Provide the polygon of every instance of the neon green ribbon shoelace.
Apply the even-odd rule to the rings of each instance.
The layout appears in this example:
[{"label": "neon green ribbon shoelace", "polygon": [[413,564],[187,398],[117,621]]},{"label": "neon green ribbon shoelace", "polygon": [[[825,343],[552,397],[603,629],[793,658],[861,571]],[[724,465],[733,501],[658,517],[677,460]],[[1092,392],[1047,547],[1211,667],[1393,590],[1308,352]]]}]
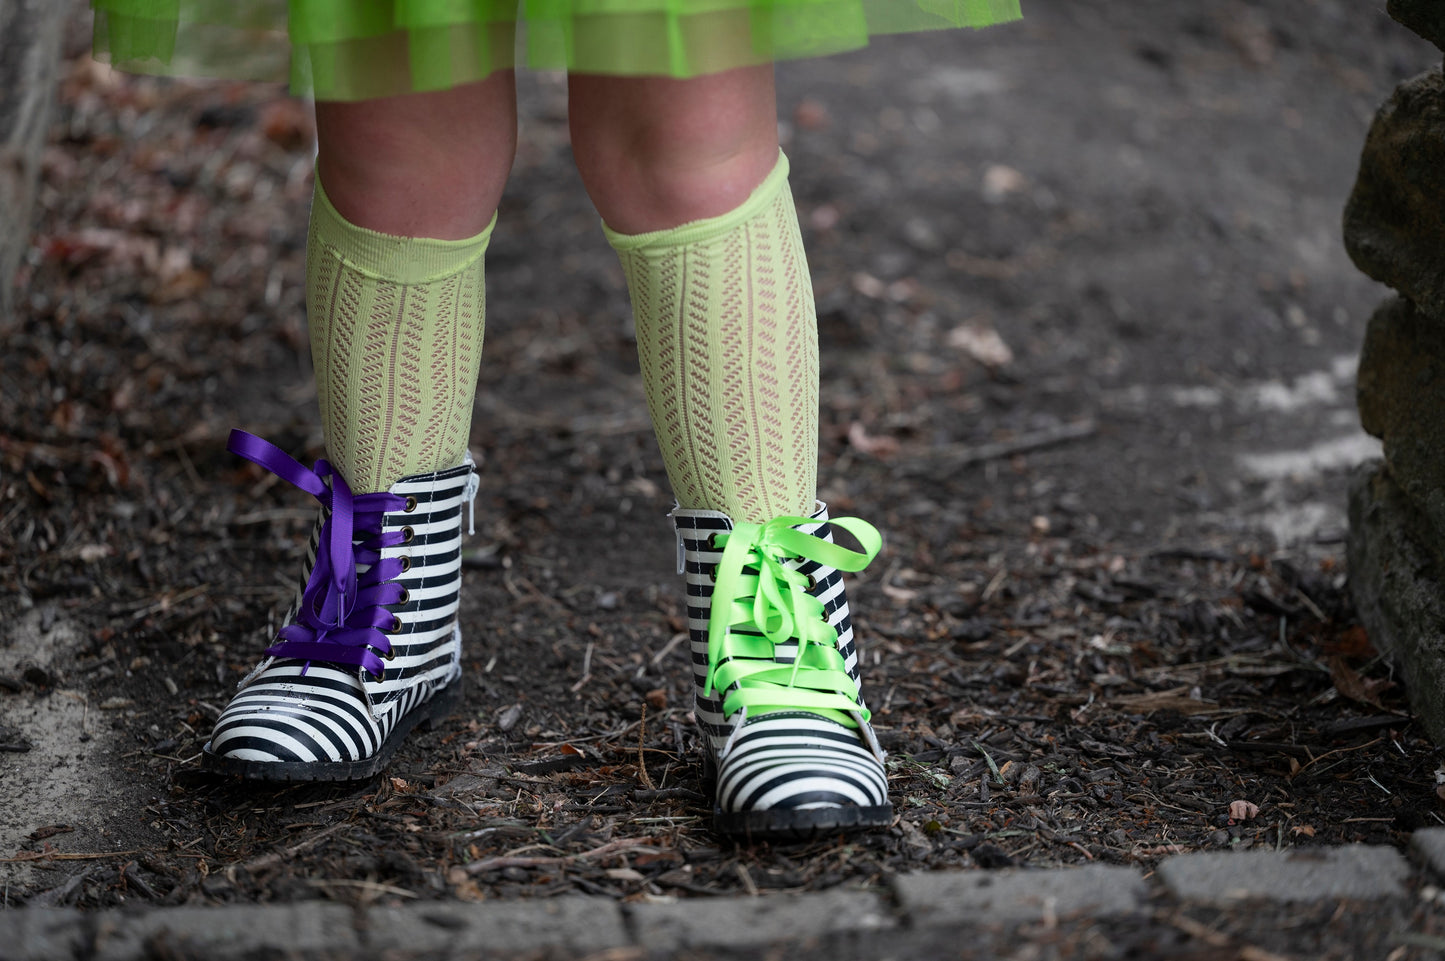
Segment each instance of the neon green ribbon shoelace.
[{"label": "neon green ribbon shoelace", "polygon": [[871,716],[863,706],[857,682],[848,673],[845,660],[837,648],[838,634],[827,620],[823,603],[809,592],[810,577],[786,565],[789,560],[808,560],[842,571],[859,572],[877,555],[883,542],[876,527],[858,518],[838,518],[827,522],[850,532],[864,549],[859,553],[796,529],[816,522],[805,517],[783,516],[763,524],[737,523],[731,532],[718,532],[714,542],[724,550],[716,568],[708,635],[708,670],[703,696],[711,696],[715,690],[724,690],[723,715],[730,716],[745,706],[750,714],[806,709],[853,728]]}]

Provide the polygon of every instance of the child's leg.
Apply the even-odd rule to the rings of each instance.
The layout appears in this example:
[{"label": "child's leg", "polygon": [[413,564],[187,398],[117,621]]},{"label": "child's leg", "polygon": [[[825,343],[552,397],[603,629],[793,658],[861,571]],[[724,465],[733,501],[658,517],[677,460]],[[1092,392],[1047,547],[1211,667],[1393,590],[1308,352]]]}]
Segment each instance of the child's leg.
[{"label": "child's leg", "polygon": [[360,102],[318,104],[318,177],[308,250],[308,313],[321,409],[329,457],[358,492],[385,490],[401,476],[458,465],[464,454],[480,358],[484,318],[483,256],[497,204],[510,169],[516,146],[515,81],[509,70],[476,84],[447,91]]},{"label": "child's leg", "polygon": [[766,65],[688,80],[573,76],[570,86],[573,145],[581,175],[621,256],[632,294],[646,393],[673,490],[682,507],[722,510],[738,520],[760,522],[782,515],[811,515],[815,498],[817,443],[817,336],[810,281],[778,143],[772,69]]},{"label": "child's leg", "polygon": [[412,726],[446,714],[460,687],[460,634],[457,624],[463,506],[476,489],[466,449],[484,328],[483,254],[517,139],[513,78],[510,73],[449,91],[354,103],[318,104],[319,161],[308,248],[308,320],[330,466],[308,470],[259,438],[234,434],[232,448],[316,496],[325,508],[305,571],[306,585],[261,665],[249,677],[218,720],[205,752],[208,766],[247,777],[278,780],[355,779],[377,772]]},{"label": "child's leg", "polygon": [[724,833],[755,837],[787,837],[891,823],[886,777],[859,690],[858,659],[839,570],[858,570],[881,546],[876,530],[862,521],[839,519],[865,546],[860,554],[836,546],[815,497],[818,421],[818,344],[810,278],[777,138],[771,70],[764,66],[690,80],[572,78],[572,141],[579,168],[621,258],[631,291],[645,390],[679,509],[674,514],[686,586],[698,718],[716,783],[715,824]]}]

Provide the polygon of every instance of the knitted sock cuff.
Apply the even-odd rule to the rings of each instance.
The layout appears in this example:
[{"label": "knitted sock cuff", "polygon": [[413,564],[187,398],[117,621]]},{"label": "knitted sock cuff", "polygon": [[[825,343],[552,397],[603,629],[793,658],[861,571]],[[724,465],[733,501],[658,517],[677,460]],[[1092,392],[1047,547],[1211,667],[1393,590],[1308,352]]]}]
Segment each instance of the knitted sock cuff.
[{"label": "knitted sock cuff", "polygon": [[651,248],[670,248],[697,243],[704,243],[727,234],[768,207],[787,186],[789,166],[786,156],[780,150],[778,161],[774,168],[741,206],[716,217],[689,222],[673,228],[633,235],[622,234],[611,229],[604,222],[603,229],[608,241],[618,252],[631,251],[645,252]]},{"label": "knitted sock cuff", "polygon": [[337,211],[328,198],[318,176],[315,181],[311,228],[317,240],[347,267],[374,280],[407,285],[428,283],[455,275],[483,258],[497,219],[495,214],[486,229],[472,238],[457,240],[404,237],[386,234],[352,224]]}]

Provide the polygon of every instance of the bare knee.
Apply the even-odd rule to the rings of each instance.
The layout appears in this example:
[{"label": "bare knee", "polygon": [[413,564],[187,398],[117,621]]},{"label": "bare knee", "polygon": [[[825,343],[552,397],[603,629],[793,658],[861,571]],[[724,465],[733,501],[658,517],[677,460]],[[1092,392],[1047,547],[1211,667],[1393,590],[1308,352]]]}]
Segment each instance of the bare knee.
[{"label": "bare knee", "polygon": [[512,165],[517,143],[515,81],[512,72],[503,70],[480,82],[443,91],[356,102],[318,102],[318,174],[330,200],[345,218],[361,226],[393,235],[461,239],[479,234],[491,220]]},{"label": "bare knee", "polygon": [[692,79],[574,76],[569,79],[570,123],[574,153],[584,184],[607,225],[625,234],[670,228],[691,221],[719,215],[739,206],[776,165],[778,149],[775,96],[771,66],[739,69]]}]

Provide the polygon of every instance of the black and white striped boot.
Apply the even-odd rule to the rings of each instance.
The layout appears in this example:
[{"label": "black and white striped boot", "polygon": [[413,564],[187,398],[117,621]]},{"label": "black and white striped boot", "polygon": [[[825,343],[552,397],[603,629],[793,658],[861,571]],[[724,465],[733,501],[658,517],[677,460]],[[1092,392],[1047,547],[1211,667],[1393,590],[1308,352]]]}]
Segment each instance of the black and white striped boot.
[{"label": "black and white striped boot", "polygon": [[[873,733],[861,693],[859,665],[841,572],[861,570],[881,548],[881,536],[872,525],[852,517],[829,521],[822,503],[812,518],[781,517],[764,524],[735,523],[722,512],[678,509],[672,512],[678,539],[679,573],[685,574],[698,723],[704,736],[705,765],[715,785],[714,822],[718,832],[739,838],[793,840],[835,831],[888,826],[892,818],[881,749]],[[848,530],[864,548],[860,554],[833,543],[831,525]]]},{"label": "black and white striped boot", "polygon": [[323,509],[308,555],[303,588],[267,656],[240,684],[240,689],[217,722],[202,759],[207,768],[248,778],[272,780],[348,780],[368,777],[382,769],[406,735],[417,725],[447,716],[460,693],[460,633],[457,622],[462,508],[476,497],[477,481],[471,460],[453,469],[403,478],[385,492],[357,495],[324,459],[310,471],[271,444],[242,431],[233,431],[229,448],[315,496]]}]

